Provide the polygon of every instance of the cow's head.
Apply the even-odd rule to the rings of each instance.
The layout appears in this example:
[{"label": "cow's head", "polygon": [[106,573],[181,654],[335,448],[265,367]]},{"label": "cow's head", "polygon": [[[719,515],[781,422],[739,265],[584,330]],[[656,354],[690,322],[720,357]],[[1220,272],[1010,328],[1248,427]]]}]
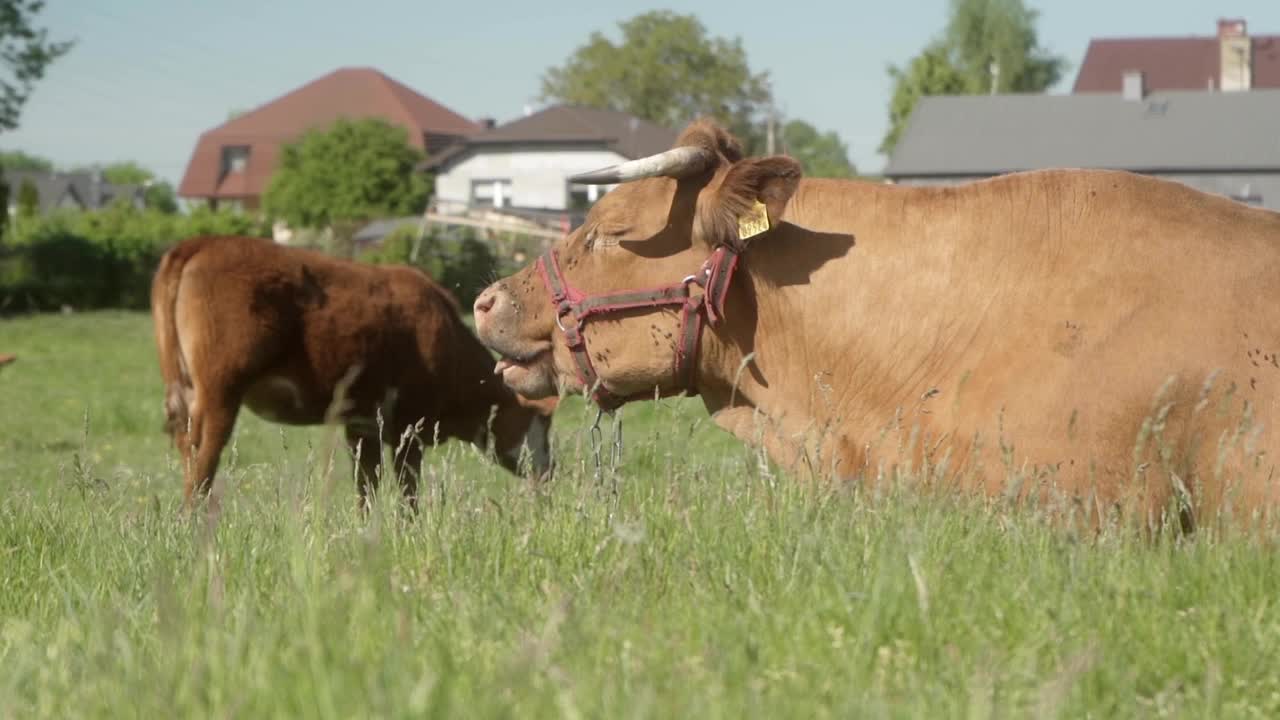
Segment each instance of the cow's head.
[{"label": "cow's head", "polygon": [[552,462],[550,447],[550,432],[553,414],[558,404],[558,396],[539,399],[529,399],[513,393],[510,398],[499,404],[492,420],[492,428],[495,455],[499,463],[507,470],[518,474],[525,469],[520,467],[522,457],[527,452],[528,471],[537,479],[546,479],[550,477]]},{"label": "cow's head", "polygon": [[[672,150],[575,178],[579,182],[619,185],[595,203],[582,226],[555,244],[565,281],[588,295],[672,284],[697,271],[719,244],[744,251],[740,222],[758,212],[758,202],[766,208],[770,227],[775,226],[802,175],[798,162],[784,156],[744,159],[739,142],[712,122],[700,120],[687,127]],[[477,299],[474,308],[478,335],[486,345],[504,357],[496,369],[510,388],[533,399],[557,394],[558,387],[581,392],[573,360],[540,274],[532,265],[488,287]],[[677,391],[673,365],[679,322],[677,309],[636,309],[592,319],[586,324],[587,349],[602,383],[610,393],[621,396]]]}]

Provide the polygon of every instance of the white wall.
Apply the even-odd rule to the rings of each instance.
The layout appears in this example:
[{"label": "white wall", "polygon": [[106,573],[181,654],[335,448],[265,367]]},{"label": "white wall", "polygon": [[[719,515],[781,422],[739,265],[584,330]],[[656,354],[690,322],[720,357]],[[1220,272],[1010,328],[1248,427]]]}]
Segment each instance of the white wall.
[{"label": "white wall", "polygon": [[543,150],[524,150],[512,148],[476,148],[464,159],[436,177],[436,199],[442,207],[469,203],[473,181],[511,180],[511,196],[507,204],[514,207],[565,210],[568,203],[568,177],[577,173],[590,171],[625,161],[624,157],[614,152],[600,149],[578,149],[562,148]]}]

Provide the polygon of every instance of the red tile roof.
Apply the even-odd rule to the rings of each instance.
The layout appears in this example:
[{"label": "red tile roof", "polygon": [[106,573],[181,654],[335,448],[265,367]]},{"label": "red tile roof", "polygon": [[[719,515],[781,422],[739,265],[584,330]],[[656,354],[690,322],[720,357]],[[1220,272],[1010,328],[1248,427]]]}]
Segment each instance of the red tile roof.
[{"label": "red tile roof", "polygon": [[[179,196],[206,198],[242,198],[260,195],[266,188],[281,146],[295,140],[308,130],[328,125],[340,118],[378,117],[407,129],[410,143],[423,149],[426,134],[464,137],[479,131],[481,126],[374,69],[368,68],[342,68],[315,80],[201,135],[194,150],[178,190]],[[248,146],[249,154],[245,170],[223,176],[223,147]]]},{"label": "red tile roof", "polygon": [[[1218,37],[1097,38],[1091,41],[1075,82],[1073,93],[1100,92],[1121,92],[1123,72],[1134,70],[1143,71],[1147,91],[1190,90],[1205,90],[1218,87],[1220,80],[1220,47]],[[1280,36],[1252,36],[1253,56],[1252,87],[1256,89],[1280,89]]]}]

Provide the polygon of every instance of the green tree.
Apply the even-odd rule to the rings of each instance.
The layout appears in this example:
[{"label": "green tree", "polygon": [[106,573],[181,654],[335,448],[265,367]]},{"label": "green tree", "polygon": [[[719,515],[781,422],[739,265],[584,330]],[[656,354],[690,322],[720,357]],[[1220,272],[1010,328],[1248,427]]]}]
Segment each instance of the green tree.
[{"label": "green tree", "polygon": [[911,60],[906,69],[891,67],[889,71],[894,87],[889,109],[890,127],[879,148],[880,153],[890,154],[900,138],[909,117],[920,97],[929,95],[964,94],[969,90],[965,79],[952,64],[945,48],[941,44],[935,43]]},{"label": "green tree", "polygon": [[1056,83],[1067,69],[1067,60],[1040,47],[1035,25],[1039,12],[1027,7],[1022,0],[951,0],[949,18],[942,38],[931,43],[903,69],[891,65],[888,71],[895,84],[890,106],[890,127],[880,147],[882,154],[892,152],[917,101],[922,96],[940,94],[1029,93],[1043,92]]},{"label": "green tree", "polygon": [[856,175],[856,170],[848,155],[847,147],[834,131],[822,133],[804,120],[791,120],[784,125],[781,132],[782,149],[800,162],[806,176],[817,177],[847,178]]},{"label": "green tree", "polygon": [[981,93],[995,92],[1043,92],[1058,81],[1067,67],[1067,59],[1051,54],[1039,45],[1035,24],[1039,13],[1025,6],[1022,0],[951,0],[951,17],[946,30],[946,38],[952,53],[953,64],[968,82],[970,92]]},{"label": "green tree", "polygon": [[103,180],[114,185],[140,185],[154,178],[154,173],[134,162],[119,162],[105,166],[101,170]]},{"label": "green tree", "polygon": [[586,44],[578,47],[562,66],[548,69],[542,79],[542,99],[626,112],[676,130],[701,114],[713,116],[739,138],[750,153],[763,147],[763,119],[772,100],[767,73],[752,73],[741,40],[709,37],[705,26],[694,16],[665,11],[650,11],[620,22],[621,42],[616,44],[599,32],[592,32]]},{"label": "green tree", "polygon": [[19,150],[0,151],[0,167],[5,170],[24,171],[52,172],[54,168],[52,162],[45,158],[29,154]]},{"label": "green tree", "polygon": [[173,214],[177,212],[178,206],[175,191],[171,184],[166,181],[157,181],[147,186],[144,191],[144,203],[147,208],[166,214]]},{"label": "green tree", "polygon": [[29,179],[25,179],[21,184],[18,191],[16,202],[19,219],[20,218],[24,220],[36,217],[39,213],[39,193],[36,187]]},{"label": "green tree", "polygon": [[297,228],[332,229],[337,252],[347,256],[351,254],[350,242],[359,224],[380,217],[419,213],[425,207],[429,185],[415,167],[423,158],[422,152],[409,144],[405,130],[380,119],[341,120],[326,128],[310,131],[296,142],[285,146],[263,198],[264,209],[272,217],[282,219]]},{"label": "green tree", "polygon": [[42,79],[47,66],[71,48],[71,42],[49,42],[46,29],[34,26],[35,17],[44,7],[44,0],[0,0],[0,59],[6,71],[0,79],[0,130],[12,130],[18,128],[20,115],[36,81]]},{"label": "green tree", "polygon": [[9,232],[9,212],[8,212],[10,193],[10,188],[7,182],[0,176],[0,243],[7,239]]}]

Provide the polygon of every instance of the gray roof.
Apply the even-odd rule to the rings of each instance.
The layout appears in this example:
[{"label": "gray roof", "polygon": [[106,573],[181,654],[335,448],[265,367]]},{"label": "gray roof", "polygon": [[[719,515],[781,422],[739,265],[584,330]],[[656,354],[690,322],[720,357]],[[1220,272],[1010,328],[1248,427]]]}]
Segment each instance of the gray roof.
[{"label": "gray roof", "polygon": [[1256,90],[1247,92],[1173,91],[1152,93],[1139,100],[1125,100],[1122,94],[941,96],[924,97],[916,107],[883,173],[889,177],[989,175],[1012,171],[1058,167],[1089,167],[1151,172],[1280,170],[1280,90]]},{"label": "gray roof", "polygon": [[97,209],[110,204],[116,197],[129,197],[136,208],[141,208],[144,204],[142,185],[115,185],[105,182],[93,172],[59,172],[3,170],[0,174],[9,185],[9,205],[16,205],[20,188],[26,180],[36,187],[39,198],[39,211],[46,212],[56,208],[68,199],[80,208]]}]

